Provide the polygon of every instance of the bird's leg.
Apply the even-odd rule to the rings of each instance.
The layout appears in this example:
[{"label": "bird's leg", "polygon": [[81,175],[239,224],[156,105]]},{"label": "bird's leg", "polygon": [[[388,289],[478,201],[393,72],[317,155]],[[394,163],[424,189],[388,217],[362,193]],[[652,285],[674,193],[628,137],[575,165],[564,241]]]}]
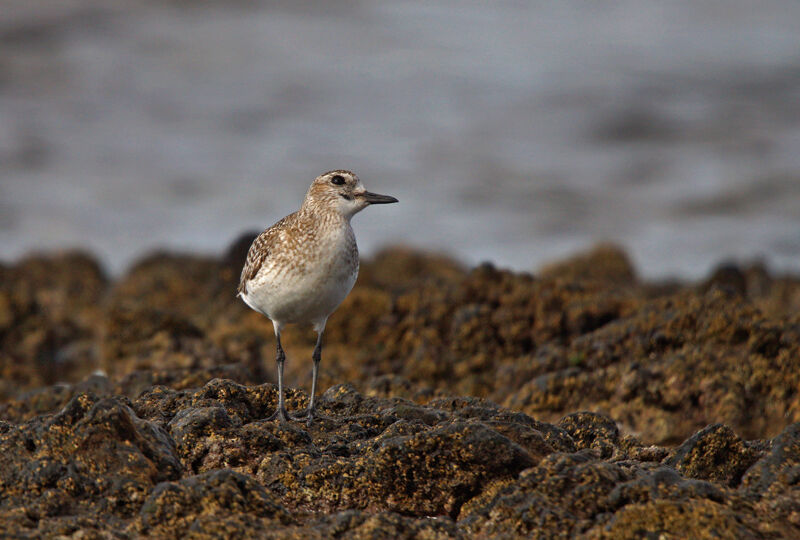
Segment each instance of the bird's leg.
[{"label": "bird's leg", "polygon": [[312,386],[310,400],[307,413],[307,423],[310,425],[316,413],[316,407],[315,400],[319,365],[321,360],[322,338],[322,333],[320,330],[312,356],[313,363],[312,368]]},{"label": "bird's leg", "polygon": [[316,344],[312,356],[313,363],[312,368],[312,384],[309,405],[306,411],[298,415],[306,418],[306,422],[310,426],[315,418],[321,417],[317,414],[316,407],[316,395],[319,365],[321,360],[322,340],[322,330],[319,330]]},{"label": "bird's leg", "polygon": [[276,357],[276,362],[278,370],[278,405],[276,410],[267,420],[273,420],[277,418],[282,423],[283,423],[290,419],[285,407],[283,380],[283,375],[285,358],[285,354],[281,345],[280,336],[280,332],[276,329],[277,352]]}]

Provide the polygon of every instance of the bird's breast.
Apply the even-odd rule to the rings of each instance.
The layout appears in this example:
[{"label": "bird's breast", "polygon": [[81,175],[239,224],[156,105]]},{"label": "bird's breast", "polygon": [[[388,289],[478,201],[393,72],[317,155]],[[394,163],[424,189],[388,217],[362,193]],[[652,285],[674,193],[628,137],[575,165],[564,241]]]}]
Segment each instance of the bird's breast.
[{"label": "bird's breast", "polygon": [[287,252],[276,253],[248,288],[249,304],[258,304],[261,311],[274,320],[286,322],[308,322],[326,318],[344,299],[352,288],[357,278],[359,266],[358,250],[352,230],[349,226],[337,230],[321,231],[294,245],[293,253]]}]

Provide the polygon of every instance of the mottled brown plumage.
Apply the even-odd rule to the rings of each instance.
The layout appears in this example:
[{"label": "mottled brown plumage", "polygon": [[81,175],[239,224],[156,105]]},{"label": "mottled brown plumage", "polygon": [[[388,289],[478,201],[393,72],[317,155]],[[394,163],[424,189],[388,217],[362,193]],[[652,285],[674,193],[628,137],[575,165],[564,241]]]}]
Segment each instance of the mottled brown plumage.
[{"label": "mottled brown plumage", "polygon": [[283,218],[272,226],[264,230],[253,242],[248,252],[246,261],[241,273],[240,280],[237,291],[240,295],[247,292],[246,284],[255,277],[270,254],[270,246],[279,230],[286,226],[286,222],[296,214],[292,214]]},{"label": "mottled brown plumage", "polygon": [[357,245],[350,221],[353,215],[369,205],[397,202],[395,198],[367,192],[354,173],[344,170],[334,170],[317,177],[312,184],[300,209],[282,219],[259,235],[251,245],[238,287],[238,294],[250,307],[271,319],[276,333],[279,394],[279,406],[274,416],[283,421],[290,417],[285,410],[282,379],[284,356],[280,341],[280,331],[286,323],[311,323],[318,334],[313,360],[311,400],[306,414],[310,423],[315,413],[315,397],[317,376],[321,353],[321,338],[328,317],[348,294],[355,282],[359,266]]}]

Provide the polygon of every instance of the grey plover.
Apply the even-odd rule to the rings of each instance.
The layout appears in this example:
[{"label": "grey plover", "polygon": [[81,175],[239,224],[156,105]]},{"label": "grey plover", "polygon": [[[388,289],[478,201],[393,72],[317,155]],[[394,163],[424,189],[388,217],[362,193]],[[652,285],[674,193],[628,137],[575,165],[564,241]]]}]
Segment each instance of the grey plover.
[{"label": "grey plover", "polygon": [[[276,356],[279,399],[276,411],[269,419],[277,418],[283,422],[288,419],[299,420],[304,416],[311,423],[316,414],[315,397],[322,345],[322,335],[328,318],[350,292],[357,278],[359,267],[359,257],[355,237],[350,223],[352,216],[371,204],[383,204],[399,202],[396,198],[367,191],[354,173],[346,170],[333,170],[320,175],[313,181],[299,210],[285,217],[264,231],[253,241],[241,274],[238,294],[250,308],[268,317],[273,323],[277,344]],[[285,357],[280,338],[282,328],[289,323],[310,323],[318,335],[312,358],[312,385],[309,405],[305,413],[293,416],[287,413],[284,400],[283,373]]]}]

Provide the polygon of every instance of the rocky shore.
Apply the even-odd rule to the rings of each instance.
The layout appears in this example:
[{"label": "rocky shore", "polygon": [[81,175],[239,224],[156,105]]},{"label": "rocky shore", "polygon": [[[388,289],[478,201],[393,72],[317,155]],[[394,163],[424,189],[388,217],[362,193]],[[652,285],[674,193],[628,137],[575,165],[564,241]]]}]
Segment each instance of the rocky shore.
[{"label": "rocky shore", "polygon": [[[702,283],[649,283],[639,280],[624,251],[606,245],[527,275],[500,270],[488,264],[471,269],[445,258],[396,247],[363,262],[357,287],[329,321],[320,380],[323,419],[311,426],[264,421],[276,405],[272,324],[233,297],[249,237],[245,235],[220,259],[159,253],[142,260],[116,281],[109,278],[90,254],[73,253],[33,256],[0,269],[0,536],[86,538],[332,538],[800,538],[800,277],[772,275],[761,266],[722,265]],[[288,405],[292,411],[307,405],[314,332],[294,328],[286,332]]]}]

